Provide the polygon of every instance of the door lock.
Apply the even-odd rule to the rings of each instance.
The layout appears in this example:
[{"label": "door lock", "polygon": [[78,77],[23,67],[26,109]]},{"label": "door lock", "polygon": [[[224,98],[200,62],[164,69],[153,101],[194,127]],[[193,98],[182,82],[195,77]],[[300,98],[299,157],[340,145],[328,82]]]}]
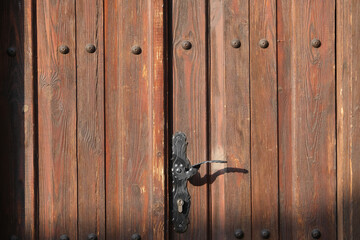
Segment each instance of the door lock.
[{"label": "door lock", "polygon": [[227,161],[214,160],[212,161],[206,161],[193,165],[191,165],[186,153],[187,148],[187,144],[186,135],[180,132],[174,134],[172,141],[172,152],[171,165],[172,186],[173,188],[170,194],[170,201],[172,205],[172,221],[174,228],[176,232],[182,233],[186,231],[189,223],[189,218],[188,218],[190,207],[191,202],[190,200],[191,198],[187,188],[187,181],[193,176],[197,173],[201,165],[207,163],[227,163]]}]

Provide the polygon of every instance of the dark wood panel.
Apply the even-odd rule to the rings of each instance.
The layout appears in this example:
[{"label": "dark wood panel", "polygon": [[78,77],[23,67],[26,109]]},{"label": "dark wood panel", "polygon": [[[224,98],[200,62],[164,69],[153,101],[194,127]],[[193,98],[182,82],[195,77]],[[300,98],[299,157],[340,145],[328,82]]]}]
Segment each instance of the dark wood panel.
[{"label": "dark wood panel", "polygon": [[[71,0],[56,1],[46,0],[42,1],[37,0],[37,40],[38,46],[37,50],[38,56],[38,118],[39,124],[38,128],[39,134],[39,239],[59,239],[59,235],[66,234],[72,239],[77,239],[77,173],[76,122],[76,101],[75,24],[75,2]],[[71,51],[67,54],[61,54],[58,50],[59,45],[67,45]]]},{"label": "dark wood panel", "polygon": [[[105,239],[105,172],[104,119],[104,69],[103,26],[103,0],[76,0],[76,26],[77,54],[77,131],[78,163],[78,233],[79,239],[87,239],[88,234],[92,233],[97,235],[99,239]],[[86,49],[89,44],[95,45],[95,52],[91,54],[91,48]]]},{"label": "dark wood panel", "polygon": [[[159,0],[138,0],[134,1],[120,0],[115,1],[105,0],[105,85],[106,143],[106,239],[130,239],[133,233],[139,233],[143,239],[164,239],[165,203],[164,142],[164,77],[163,54],[163,2]],[[141,54],[136,55],[131,52],[131,48],[138,44],[142,49]]]},{"label": "dark wood panel", "polygon": [[[335,0],[315,1],[307,0],[302,2],[281,0],[278,4],[278,26],[279,116],[279,163],[281,167],[280,172],[280,203],[281,239],[312,239],[311,232],[315,229],[319,229],[322,235],[321,239],[336,239],[336,182],[335,95]],[[318,48],[313,47],[311,42],[315,38],[320,39],[322,45]]]},{"label": "dark wood panel", "polygon": [[[187,148],[188,157],[192,164],[198,163],[207,159],[207,102],[206,90],[207,86],[206,59],[206,11],[205,1],[181,0],[183,1],[172,1],[172,27],[173,47],[172,51],[173,75],[173,132],[180,131],[186,133],[189,144]],[[209,219],[208,215],[207,186],[207,171],[206,167],[202,167],[197,175],[192,178],[188,186],[191,197],[190,225],[186,233],[180,235],[171,230],[173,239],[208,239],[208,223]],[[190,41],[192,45],[192,49],[186,50],[182,47],[183,41]]]},{"label": "dark wood panel", "polygon": [[[1,114],[0,121],[0,178],[1,186],[0,209],[1,214],[0,221],[0,227],[3,239],[8,239],[13,235],[24,239],[25,221],[25,207],[31,202],[26,202],[28,198],[25,201],[25,162],[32,161],[28,158],[30,153],[25,150],[30,150],[32,142],[29,142],[29,148],[25,148],[25,144],[29,139],[31,133],[29,129],[29,123],[33,107],[32,102],[28,97],[25,101],[25,87],[32,79],[29,74],[30,62],[28,67],[25,66],[25,60],[29,60],[29,54],[31,54],[31,48],[26,41],[26,47],[29,47],[29,53],[24,53],[24,41],[26,38],[24,31],[24,10],[18,7],[18,4],[24,5],[23,1],[0,1],[0,8],[1,19],[0,24],[0,32],[1,36],[0,43],[1,48],[0,57],[0,71],[1,75],[0,88],[0,110]],[[9,54],[9,50],[15,51],[13,55]],[[25,102],[30,105],[25,107]]]},{"label": "dark wood panel", "polygon": [[[210,55],[210,153],[210,159],[224,160],[228,161],[227,165],[213,164],[211,166],[211,239],[234,239],[234,231],[240,229],[244,232],[244,239],[251,239],[251,207],[250,174],[245,172],[250,170],[250,125],[249,72],[249,21],[248,2],[239,0],[212,0],[209,7],[210,11],[209,19],[210,29],[209,49]],[[241,43],[240,49],[232,47],[232,41],[238,39]]]},{"label": "dark wood panel", "polygon": [[360,114],[358,110],[360,106],[360,86],[359,82],[360,78],[360,46],[359,42],[360,36],[360,2],[355,0],[338,0],[336,3],[336,17],[337,21],[336,30],[336,43],[337,94],[337,165],[338,169],[337,176],[338,189],[337,196],[337,207],[338,239],[357,239],[360,235],[360,143]]},{"label": "dark wood panel", "polygon": [[[252,211],[252,239],[262,239],[261,235],[261,231],[267,229],[270,233],[270,239],[278,239],[278,156],[277,133],[277,78],[276,55],[276,0],[256,0],[250,2],[250,63],[251,129],[251,167]],[[267,39],[269,46],[266,48],[260,48],[259,43],[261,39]]]}]

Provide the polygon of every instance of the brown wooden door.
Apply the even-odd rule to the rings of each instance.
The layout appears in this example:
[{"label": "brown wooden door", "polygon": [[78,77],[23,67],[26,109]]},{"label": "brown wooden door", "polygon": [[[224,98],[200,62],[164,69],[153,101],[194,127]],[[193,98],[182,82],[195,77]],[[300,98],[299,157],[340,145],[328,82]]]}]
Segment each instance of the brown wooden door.
[{"label": "brown wooden door", "polygon": [[[360,129],[359,124],[360,80],[360,3],[356,0],[170,0],[9,0],[0,2],[1,17],[0,86],[0,217],[1,239],[102,239],[210,239],[214,240],[233,239],[360,239]],[[185,133],[188,141],[187,153],[192,165],[207,160],[226,160],[227,164],[213,164],[205,166],[187,183],[191,198],[190,223],[185,234],[173,230],[171,208],[171,136],[178,131]]]}]

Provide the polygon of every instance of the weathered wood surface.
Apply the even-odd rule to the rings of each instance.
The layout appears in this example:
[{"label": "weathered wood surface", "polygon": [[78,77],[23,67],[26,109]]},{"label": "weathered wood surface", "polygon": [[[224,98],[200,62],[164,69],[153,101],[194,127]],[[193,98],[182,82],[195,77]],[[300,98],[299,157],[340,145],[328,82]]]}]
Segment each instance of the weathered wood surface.
[{"label": "weathered wood surface", "polygon": [[360,2],[355,0],[338,0],[336,3],[337,14],[336,15],[337,23],[336,27],[337,31],[336,39],[337,87],[337,185],[337,206],[338,239],[357,239],[360,235],[360,134],[360,114],[359,110],[360,104],[360,86],[359,82],[360,78],[360,17],[359,13],[360,9]]},{"label": "weathered wood surface", "polygon": [[[106,239],[130,239],[133,233],[139,233],[143,239],[164,239],[165,212],[164,127],[164,97],[163,46],[163,9],[161,0],[138,0],[134,1],[120,0],[113,1],[105,0],[105,96],[106,143]],[[142,54],[136,55],[131,53],[131,47],[138,44],[142,49]]]},{"label": "weathered wood surface", "polygon": [[[261,235],[261,231],[265,229],[269,230],[272,239],[278,239],[278,160],[277,127],[277,74],[276,51],[276,0],[256,0],[250,2],[250,85],[251,119],[251,170],[252,208],[252,239],[262,239]],[[269,43],[268,48],[260,48],[259,43],[260,39],[266,39]]]},{"label": "weathered wood surface", "polygon": [[[104,54],[103,31],[103,0],[76,0],[76,37],[77,49],[76,53],[77,65],[77,140],[78,172],[78,235],[79,239],[87,239],[88,234],[93,233],[97,235],[99,239],[105,239],[105,154],[104,135],[105,131],[104,124]],[[93,44],[96,49],[94,53],[89,53],[86,49],[87,44]]]},{"label": "weathered wood surface", "polygon": [[[210,112],[210,159],[223,160],[228,161],[227,165],[211,164],[211,204],[210,208],[211,214],[211,239],[234,239],[234,230],[241,229],[244,233],[244,239],[251,239],[251,209],[250,174],[245,172],[250,170],[250,127],[249,72],[249,15],[247,2],[236,0],[212,0],[209,7],[210,11],[209,20],[210,36],[209,34],[210,80],[209,96]],[[233,48],[231,42],[236,39],[240,40],[241,44],[240,48]]]},{"label": "weathered wood surface", "polygon": [[[322,235],[320,239],[336,239],[336,174],[335,101],[335,1],[331,0],[317,1],[294,1],[280,0],[277,5],[278,13],[278,50],[279,133],[280,197],[280,217],[281,225],[280,230],[282,239],[312,239],[311,232],[315,229],[319,229]],[[314,48],[310,42],[315,38],[321,39],[321,48]]]},{"label": "weathered wood surface", "polygon": [[[66,234],[72,239],[77,239],[77,148],[76,143],[77,139],[76,100],[76,82],[75,17],[75,2],[71,0],[54,1],[48,0],[38,0],[36,5],[37,15],[37,30],[38,82],[38,113],[39,157],[39,239],[59,239],[59,235]],[[67,45],[71,51],[67,54],[62,54],[57,50],[61,44]]]},{"label": "weathered wood surface", "polygon": [[[194,164],[207,160],[207,91],[206,52],[206,11],[205,1],[199,0],[181,0],[183,1],[172,0],[172,62],[173,82],[172,89],[173,99],[172,124],[174,133],[180,131],[185,133],[189,144],[187,148],[187,155],[193,165]],[[186,233],[180,235],[171,230],[173,239],[208,239],[209,224],[208,207],[208,180],[207,169],[204,165],[200,170],[198,174],[192,178],[188,186],[191,197],[190,225]],[[192,45],[192,49],[186,50],[182,48],[183,41],[190,41]]]}]

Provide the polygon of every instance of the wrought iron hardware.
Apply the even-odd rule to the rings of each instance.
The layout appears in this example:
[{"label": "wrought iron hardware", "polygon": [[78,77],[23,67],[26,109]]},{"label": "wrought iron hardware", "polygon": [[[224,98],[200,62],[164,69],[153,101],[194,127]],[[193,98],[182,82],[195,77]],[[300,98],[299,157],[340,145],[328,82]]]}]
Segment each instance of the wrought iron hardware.
[{"label": "wrought iron hardware", "polygon": [[187,181],[193,176],[197,173],[201,165],[207,163],[227,163],[227,161],[214,160],[212,161],[206,161],[193,165],[191,165],[189,160],[186,155],[187,145],[186,134],[179,132],[174,134],[172,141],[172,151],[171,166],[172,186],[173,188],[170,197],[172,205],[172,221],[174,228],[176,232],[182,233],[186,231],[189,223],[189,219],[188,217],[191,203],[190,198],[191,200],[187,187]]}]

